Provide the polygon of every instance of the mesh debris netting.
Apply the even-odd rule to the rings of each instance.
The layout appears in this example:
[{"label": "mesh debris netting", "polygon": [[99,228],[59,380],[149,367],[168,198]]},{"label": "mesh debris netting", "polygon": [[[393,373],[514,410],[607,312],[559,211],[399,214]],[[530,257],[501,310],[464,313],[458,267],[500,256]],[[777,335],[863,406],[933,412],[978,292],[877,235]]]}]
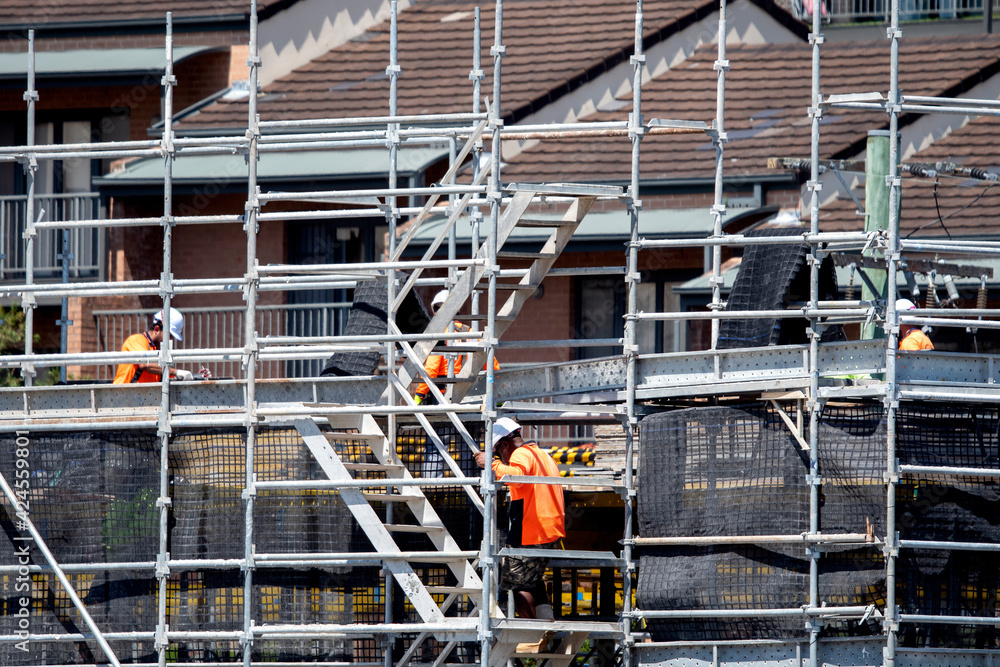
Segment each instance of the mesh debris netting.
[{"label": "mesh debris netting", "polygon": [[[747,246],[726,304],[725,311],[778,310],[787,308],[791,302],[808,300],[810,292],[810,273],[805,261],[811,249],[807,243],[792,244],[768,244]],[[718,348],[724,349],[807,343],[808,339],[806,333],[807,319],[744,318],[720,320]],[[832,260],[827,256],[820,265],[819,286],[820,300],[836,299],[838,292],[835,270]],[[749,231],[747,237],[772,236],[802,236],[803,228],[768,227]],[[838,324],[824,331],[823,340],[839,340],[843,331]]]},{"label": "mesh debris netting", "polygon": [[[774,409],[757,403],[739,408],[723,407],[696,408],[652,415],[641,422],[638,503],[639,532],[643,537],[769,535],[793,535],[809,531],[808,457]],[[807,602],[809,561],[803,544],[759,544],[645,549],[640,553],[637,604],[644,609],[768,609],[800,607]],[[865,532],[869,523],[884,532],[882,468],[885,434],[880,412],[826,410],[823,415],[820,456],[824,486],[822,525],[825,532]],[[884,599],[884,566],[878,554],[864,549],[829,550],[821,561],[820,588],[822,598],[844,604],[869,604]],[[746,618],[742,619],[648,620],[648,627],[655,640],[700,640],[794,638],[806,635],[802,618]]]},{"label": "mesh debris netting", "polygon": [[[144,563],[148,566],[119,571],[98,570],[68,576],[102,632],[155,632],[157,624],[157,582],[152,568],[159,550],[160,440],[153,432],[30,433],[30,516],[59,563]],[[246,434],[237,428],[176,432],[169,444],[170,506],[167,548],[173,560],[243,559],[245,531]],[[255,624],[381,623],[385,615],[386,583],[378,565],[332,566],[318,562],[300,567],[259,567],[253,572],[252,613]],[[254,505],[253,543],[257,554],[371,553],[372,547],[334,490],[258,490]],[[238,565],[174,570],[167,581],[167,623],[172,631],[239,631],[243,628],[244,577]],[[19,627],[20,600],[27,595],[31,635],[87,632],[86,626],[53,575],[33,574],[18,582],[18,574],[2,573],[0,579],[0,634],[14,635]],[[259,430],[253,457],[257,481],[325,479],[325,475],[294,429]],[[380,662],[385,649],[378,638],[255,641],[253,660]],[[0,643],[0,665],[92,664],[106,660],[96,643],[30,640],[27,653],[11,643]],[[482,519],[460,486],[428,489],[428,496],[462,549],[476,548],[482,535]],[[413,475],[451,476],[421,429],[410,429],[399,436],[398,451]],[[242,650],[238,641],[183,641],[168,646],[168,661],[197,662],[240,660]],[[0,564],[17,564],[22,535],[12,506],[0,503]],[[109,641],[121,662],[157,662],[152,638]],[[471,452],[451,425],[437,429],[442,440],[466,474],[478,474]],[[347,436],[332,443],[343,461],[373,463],[374,457],[365,441]],[[0,473],[14,481],[18,467],[14,434],[0,436]],[[448,568],[422,564],[418,571],[428,584],[451,585],[455,581]],[[419,620],[397,586],[395,621]],[[398,541],[402,549],[433,550],[425,535],[404,535]],[[443,645],[428,639],[413,660],[433,662]],[[470,662],[478,659],[478,646],[460,646],[447,661]],[[447,615],[468,615],[472,608],[464,601],[452,605]],[[405,506],[396,505],[393,523],[412,521]],[[45,565],[40,551],[30,550],[31,563]],[[386,520],[386,505],[376,503],[375,510]]]},{"label": "mesh debris netting", "polygon": [[[902,539],[956,542],[977,542],[1000,543],[1000,487],[996,478],[956,476],[915,478],[904,477],[897,489],[897,528]],[[1000,575],[996,554],[991,552],[901,549],[897,570],[900,591],[899,603],[902,613],[991,617],[999,614]],[[903,403],[898,411],[897,456],[902,464],[978,468],[995,471],[1000,467],[998,437],[1000,414],[995,406]],[[922,625],[902,624],[901,639],[907,645],[926,647],[996,648],[1000,634],[995,626]]]}]

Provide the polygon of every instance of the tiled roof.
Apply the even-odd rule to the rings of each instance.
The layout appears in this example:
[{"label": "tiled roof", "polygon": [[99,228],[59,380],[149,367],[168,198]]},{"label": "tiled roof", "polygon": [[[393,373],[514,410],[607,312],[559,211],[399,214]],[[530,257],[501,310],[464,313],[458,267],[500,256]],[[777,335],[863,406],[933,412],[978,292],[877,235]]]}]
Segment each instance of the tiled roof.
[{"label": "tiled roof", "polygon": [[[731,69],[726,76],[725,127],[729,140],[725,147],[724,175],[730,179],[770,173],[766,168],[767,157],[808,157],[810,153],[810,121],[807,114],[811,93],[811,48],[807,45],[740,45],[726,50]],[[993,38],[902,41],[900,49],[900,88],[908,95],[955,96],[1000,70],[1000,40]],[[511,159],[504,181],[541,182],[628,180],[630,147],[627,137],[613,141],[575,140],[546,141]],[[706,45],[677,67],[643,85],[643,118],[698,120],[710,123],[715,116],[717,77],[713,67],[718,48]],[[824,95],[888,90],[889,44],[832,43],[822,46],[822,91]],[[649,137],[642,141],[640,171],[642,180],[712,177],[714,168],[714,152],[710,140],[704,134]],[[827,158],[854,157],[863,147],[868,129],[888,128],[885,113],[830,110],[821,121],[820,157]],[[626,120],[631,109],[630,96],[619,110],[598,112],[581,120]]]},{"label": "tiled roof", "polygon": [[[513,0],[504,3],[502,40],[506,50],[502,73],[502,111],[509,122],[520,118],[620,62],[627,61],[633,48],[635,4],[632,0]],[[399,13],[399,52],[398,111],[403,114],[467,112],[472,110],[473,13],[475,2],[436,1],[418,2]],[[384,74],[389,61],[389,24],[383,21],[358,38],[336,48],[268,86],[259,101],[261,120],[387,115],[390,83]],[[643,4],[646,43],[659,41],[717,8],[715,0],[649,0]],[[218,101],[176,125],[179,131],[192,128],[235,128],[246,127],[246,101],[232,102]],[[483,94],[492,98],[493,59],[490,55],[494,31],[492,4],[481,11]]]},{"label": "tiled roof", "polygon": [[[995,235],[1000,231],[1000,183],[961,175],[947,175],[943,173],[935,179],[904,174],[900,220],[901,236],[944,237],[950,234],[956,237]],[[926,164],[932,168],[938,165],[957,164],[995,174],[1000,172],[1000,158],[996,150],[997,138],[1000,134],[1000,119],[993,117],[980,117],[905,160],[906,164]],[[830,203],[821,210],[820,225],[824,231],[858,230],[864,227],[847,195],[843,193],[843,200]],[[856,194],[864,202],[863,185]]]},{"label": "tiled roof", "polygon": [[[35,3],[22,0],[0,0],[0,27],[9,29],[16,27],[41,27],[53,25],[88,24],[111,24],[119,22],[150,20],[163,20],[167,11],[172,11],[174,20],[196,17],[208,20],[239,16],[249,16],[250,0],[164,0],[160,2],[115,2],[107,0],[39,0]],[[258,12],[264,12],[269,5],[288,4],[287,0],[283,3],[279,0],[258,0]]]}]

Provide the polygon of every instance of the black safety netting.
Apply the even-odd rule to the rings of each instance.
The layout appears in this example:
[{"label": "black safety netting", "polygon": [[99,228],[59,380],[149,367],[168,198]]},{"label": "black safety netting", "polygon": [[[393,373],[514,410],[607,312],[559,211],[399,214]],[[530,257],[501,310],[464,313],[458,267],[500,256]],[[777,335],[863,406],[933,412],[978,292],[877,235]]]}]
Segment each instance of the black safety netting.
[{"label": "black safety netting", "polygon": [[[809,243],[795,243],[750,245],[746,247],[735,279],[726,303],[725,311],[770,310],[782,310],[788,308],[791,303],[808,300],[810,296],[810,272],[805,260],[811,251]],[[721,320],[718,339],[718,349],[725,349],[806,343],[808,319],[800,318],[741,318]],[[821,264],[819,272],[819,300],[837,300],[838,290],[834,264],[828,256]],[[776,236],[802,236],[802,228],[778,228],[768,227],[749,231],[747,237]],[[842,328],[837,324],[824,330],[823,341],[842,340]]]},{"label": "black safety netting", "polygon": [[[641,421],[638,502],[639,533],[644,537],[792,535],[809,532],[809,456],[776,409],[763,403],[741,406],[696,408],[652,415]],[[637,605],[647,610],[788,609],[805,605],[809,588],[809,561],[804,544],[766,543],[644,549],[640,551]],[[864,408],[826,409],[821,417],[819,455],[823,485],[821,524],[823,531],[884,534],[884,494],[883,485],[885,434],[882,412]],[[836,604],[865,605],[884,601],[884,563],[871,549],[827,549],[820,563],[820,596]],[[806,635],[802,618],[757,616],[748,618],[648,619],[647,626],[655,640],[711,640],[797,638]],[[869,627],[849,629],[836,625],[827,628],[829,634],[869,632]]]},{"label": "black safety netting", "polygon": [[[159,551],[160,440],[154,433],[114,432],[29,434],[29,447],[18,448],[15,436],[0,436],[0,471],[13,484],[23,478],[31,517],[59,564],[146,563],[145,567],[68,574],[70,579],[102,633],[155,632],[157,625],[157,581],[152,567]],[[175,432],[169,446],[169,501],[167,548],[172,560],[216,561],[209,567],[175,568],[167,579],[167,622],[171,632],[241,631],[244,624],[244,575],[239,563],[224,560],[244,558],[246,545],[246,433],[236,429]],[[256,625],[381,623],[385,616],[386,583],[378,563],[339,560],[333,565],[321,558],[304,565],[259,565],[252,573],[252,616]],[[336,491],[327,489],[259,489],[254,499],[253,546],[256,554],[359,554],[374,550]],[[5,572],[0,573],[0,635],[16,635],[25,616],[31,635],[87,632],[86,626],[59,582],[49,574]],[[325,479],[325,475],[294,429],[261,429],[253,452],[256,481]],[[252,645],[253,660],[370,662],[382,660],[380,639],[305,639],[258,640]],[[33,639],[26,645],[0,642],[0,665],[81,664],[105,660],[96,641],[72,642]],[[462,486],[427,489],[427,494],[461,549],[477,549],[482,533],[482,517],[473,507]],[[442,459],[419,428],[403,432],[396,443],[402,459],[414,476],[451,476]],[[168,661],[195,662],[240,659],[242,648],[237,640],[191,640],[172,643],[167,650]],[[32,544],[9,503],[0,504],[0,521],[7,538],[0,540],[0,565],[17,564],[22,544]],[[122,663],[156,661],[152,637],[109,641]],[[443,444],[466,474],[478,475],[470,450],[451,425],[437,429]],[[346,463],[375,463],[367,440],[336,437],[331,444]],[[421,565],[415,568],[427,584],[455,585],[454,575],[443,565]],[[372,504],[384,522],[413,523],[405,504]],[[419,620],[391,578],[395,590],[393,616],[396,621]],[[396,535],[402,550],[429,550],[434,548],[425,535]],[[479,650],[474,644],[458,648],[448,662],[475,661]],[[434,660],[442,645],[428,639],[413,660]],[[467,615],[472,609],[464,599],[448,608],[447,615]],[[38,549],[29,546],[30,564],[46,564]],[[364,472],[358,476],[384,476],[385,472]]]},{"label": "black safety netting", "polygon": [[[159,440],[153,433],[101,432],[0,434],[0,471],[26,503],[28,519],[37,527],[55,559],[62,564],[110,564],[156,560],[159,547],[159,514],[155,503],[159,493]],[[152,571],[103,569],[67,575],[95,622],[107,632],[131,632],[156,628],[156,581]],[[0,613],[0,635],[13,635],[26,631],[34,635],[78,633],[89,631],[60,583],[50,574],[34,574],[25,571],[0,573],[3,609]],[[95,644],[33,641],[25,643],[0,643],[0,665],[23,665],[91,662],[104,656]],[[5,497],[0,508],[0,523],[6,536],[0,540],[0,565],[45,565],[46,561],[25,524]],[[142,656],[152,650],[152,642],[129,642],[128,649]]]},{"label": "black safety netting", "polygon": [[[1000,486],[996,477],[968,476],[904,476],[897,488],[897,529],[902,540],[921,540],[943,542],[1000,543]],[[901,549],[896,571],[901,592],[898,601],[902,613],[960,616],[996,617],[999,613],[1000,575],[995,552],[930,549]],[[903,403],[897,414],[897,455],[901,464],[983,469],[994,473],[1000,466],[1000,413],[996,407],[964,404],[923,404]],[[1000,638],[997,627],[980,625],[902,624],[901,639],[907,645],[929,647],[995,648]]]}]

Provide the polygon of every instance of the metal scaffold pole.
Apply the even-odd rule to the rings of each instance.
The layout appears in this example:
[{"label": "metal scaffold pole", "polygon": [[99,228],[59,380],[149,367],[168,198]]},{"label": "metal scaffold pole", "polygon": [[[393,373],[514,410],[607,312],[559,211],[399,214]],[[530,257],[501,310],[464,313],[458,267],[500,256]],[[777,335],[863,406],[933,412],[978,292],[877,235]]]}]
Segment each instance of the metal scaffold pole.
[{"label": "metal scaffold pole", "polygon": [[896,447],[896,419],[899,406],[899,391],[896,374],[896,351],[899,341],[899,325],[895,302],[897,291],[897,273],[900,257],[899,222],[901,187],[898,169],[899,157],[899,138],[898,134],[900,106],[898,81],[899,73],[899,0],[891,0],[891,21],[887,35],[890,42],[890,76],[886,110],[889,120],[889,160],[887,181],[889,188],[886,322],[891,326],[886,353],[886,381],[888,385],[885,400],[887,424],[886,475],[886,532],[884,552],[886,564],[886,607],[884,615],[884,629],[886,636],[884,667],[896,667],[896,645],[899,617],[896,595],[896,566],[899,546],[896,528],[896,487],[899,475]]},{"label": "metal scaffold pole", "polygon": [[624,421],[625,451],[624,483],[625,487],[623,536],[624,542],[622,558],[623,614],[620,621],[624,638],[623,665],[631,667],[633,659],[631,624],[632,577],[635,571],[632,561],[632,533],[634,502],[633,458],[637,420],[635,410],[637,338],[636,332],[637,292],[640,276],[638,268],[639,217],[642,209],[639,180],[640,164],[640,146],[643,135],[642,100],[642,79],[646,59],[643,50],[643,0],[637,0],[634,31],[634,53],[632,57],[632,110],[629,117],[631,146],[631,172],[628,196],[630,221],[630,238],[625,279],[627,287],[627,315],[624,328],[624,352],[626,360],[626,412]]},{"label": "metal scaffold pole", "polygon": [[[40,98],[36,89],[35,30],[28,30],[28,56],[27,89],[22,98],[27,102],[27,151],[23,164],[26,182],[25,229],[24,233],[25,249],[25,285],[29,287],[34,284],[34,267],[35,243],[37,232],[34,226],[36,221],[35,206],[37,158],[33,151],[35,145],[36,123],[36,102]],[[25,313],[24,351],[28,359],[20,364],[25,387],[30,387],[34,384],[35,368],[32,360],[34,337],[34,311],[36,304],[36,299],[33,293],[21,295],[21,305]],[[38,220],[43,216],[37,215]]]},{"label": "metal scaffold pole", "polygon": [[[485,77],[481,62],[482,35],[480,6],[474,8],[473,63],[469,76],[473,83],[472,114],[480,114],[482,98],[482,83]],[[475,257],[479,251],[480,243],[480,230],[483,217],[481,208],[477,205],[469,208],[470,236],[470,257]],[[480,136],[475,143],[472,153],[472,182],[478,183],[483,150],[483,142]],[[470,314],[476,317],[480,312],[480,294],[479,290],[473,290],[470,300]],[[472,324],[473,331],[479,331],[479,320],[473,317]]]},{"label": "metal scaffold pole", "polygon": [[257,429],[257,416],[256,377],[259,351],[256,330],[256,311],[259,282],[257,254],[258,216],[260,210],[258,179],[258,148],[260,133],[257,105],[258,79],[261,62],[259,54],[257,0],[251,0],[250,28],[248,64],[249,70],[248,125],[247,138],[249,142],[247,157],[248,174],[245,213],[246,251],[246,272],[244,290],[246,310],[243,360],[246,378],[245,413],[246,442],[245,449],[245,486],[243,497],[245,504],[244,527],[243,598],[243,624],[240,642],[244,667],[251,667],[254,636],[253,575],[255,567],[253,519],[256,492],[254,466]]},{"label": "metal scaffold pole", "polygon": [[[396,0],[390,2],[390,23],[389,64],[386,70],[389,81],[389,117],[395,117],[398,113],[398,78],[400,71],[398,60],[398,12]],[[388,188],[393,192],[398,186],[398,169],[399,123],[390,123],[387,127],[387,141],[389,154]],[[396,355],[396,343],[390,340],[386,344],[385,350],[387,383],[387,401],[390,406],[398,403],[395,382],[397,366]],[[386,215],[389,228],[389,241],[388,258],[395,257],[399,215],[396,195],[386,196],[387,211]],[[387,312],[386,335],[393,335],[395,326],[396,270],[390,267],[386,272],[387,302]],[[395,592],[395,581],[390,570],[383,565],[382,571],[385,590],[384,601],[384,622],[388,624],[394,621],[393,613]],[[384,638],[384,667],[392,667],[396,637],[390,634]],[[397,440],[398,425],[395,414],[388,414],[387,419],[387,436],[393,449]],[[390,503],[385,507],[386,523],[392,524],[394,515],[394,505]]]},{"label": "metal scaffold pole", "polygon": [[171,433],[171,408],[170,375],[172,338],[170,333],[171,301],[173,290],[172,279],[173,224],[172,220],[173,194],[173,89],[177,82],[173,74],[173,49],[172,12],[166,13],[165,67],[162,79],[164,127],[162,137],[162,145],[164,153],[163,228],[163,271],[161,275],[162,317],[162,335],[160,365],[162,371],[161,394],[161,404],[158,434],[160,441],[160,477],[158,505],[159,511],[159,547],[156,573],[158,588],[158,620],[156,645],[159,667],[165,667],[169,643],[166,637],[167,627],[167,593],[170,571],[166,563],[169,558],[167,553],[170,509],[169,448]]},{"label": "metal scaffold pole", "polygon": [[[718,44],[718,54],[714,66],[717,73],[717,91],[716,114],[714,123],[715,165],[714,202],[711,211],[714,219],[713,238],[722,238],[722,220],[726,213],[723,195],[723,170],[724,146],[727,140],[724,120],[725,98],[725,75],[729,68],[729,63],[726,57],[726,40],[727,36],[726,19],[727,0],[720,0],[719,21],[717,38]],[[721,270],[721,246],[715,246],[712,251],[712,276],[711,280],[712,298],[711,307],[715,312],[722,309],[721,293],[723,280]],[[712,319],[711,344],[713,350],[717,349],[719,332],[719,319]],[[715,356],[716,372],[720,372],[718,356]]]},{"label": "metal scaffold pole", "polygon": [[496,342],[495,338],[497,274],[497,241],[502,193],[500,175],[501,145],[500,133],[503,124],[501,112],[501,81],[502,59],[505,53],[502,38],[503,0],[497,0],[495,6],[494,43],[491,52],[494,60],[492,104],[489,108],[489,128],[491,132],[491,156],[488,193],[490,208],[490,233],[487,240],[487,265],[485,274],[488,278],[487,317],[484,342],[487,347],[486,386],[484,411],[485,427],[483,448],[486,464],[482,473],[482,488],[484,492],[483,527],[482,597],[480,612],[481,667],[490,667],[490,654],[494,637],[489,623],[497,604],[494,588],[499,570],[495,537],[496,533],[496,498],[495,477],[490,464],[493,458],[492,429],[494,421],[497,417],[494,366]]},{"label": "metal scaffold pole", "polygon": [[[819,473],[819,419],[822,408],[819,399],[819,343],[821,334],[818,317],[810,319],[809,340],[810,349],[809,362],[809,392],[807,406],[809,418],[809,467],[806,480],[809,490],[809,516],[810,534],[820,533],[820,502],[821,480]],[[815,3],[812,14],[812,31],[809,37],[812,48],[811,104],[809,110],[811,125],[811,168],[808,188],[810,199],[810,234],[819,234],[819,193],[821,189],[819,166],[820,121],[822,117],[820,83],[820,50],[824,40],[821,30],[821,3]],[[817,544],[811,544],[806,551],[809,562],[809,605],[815,608],[820,606],[819,589],[819,568],[822,551]],[[816,251],[819,245],[815,243],[810,250],[810,308],[814,311],[818,309],[819,297],[819,276],[820,262]],[[819,618],[810,618],[808,622],[808,667],[818,667],[818,643],[822,622]]]}]

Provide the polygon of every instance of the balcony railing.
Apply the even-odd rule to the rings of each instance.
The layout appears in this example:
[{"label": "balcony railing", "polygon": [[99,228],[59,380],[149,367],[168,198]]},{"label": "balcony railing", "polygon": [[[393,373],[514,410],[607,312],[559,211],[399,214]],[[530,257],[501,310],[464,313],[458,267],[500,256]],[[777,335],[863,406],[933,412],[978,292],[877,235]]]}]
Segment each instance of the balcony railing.
[{"label": "balcony railing", "polygon": [[[983,16],[983,0],[900,0],[900,21],[913,21],[935,19],[947,20],[978,16]],[[823,22],[840,23],[868,22],[872,21],[887,22],[891,8],[891,0],[824,0],[822,10]],[[803,21],[811,22],[813,0],[778,0],[778,4]],[[994,17],[999,15],[1000,4],[994,0]]]},{"label": "balcony railing", "polygon": [[[291,305],[262,305],[257,307],[257,336],[284,335],[332,336],[343,331],[351,302],[326,303]],[[245,321],[245,307],[203,307],[191,310],[179,309],[184,316],[183,341],[178,346],[187,349],[227,348],[244,347]],[[93,312],[97,331],[98,351],[118,351],[127,336],[145,331],[157,309],[137,310],[99,310]],[[326,359],[267,361],[260,363],[259,377],[270,378],[319,376]],[[216,378],[243,377],[240,360],[205,364]],[[113,379],[115,372],[115,366],[101,366],[97,368],[97,379]],[[196,366],[188,369],[196,372]]]},{"label": "balcony railing", "polygon": [[[0,251],[5,257],[0,259],[0,280],[24,280],[26,266],[23,239],[26,223],[26,196],[0,196]],[[36,197],[35,219],[43,209],[45,221],[66,221],[96,219],[100,218],[100,201],[97,193],[42,194]],[[71,280],[99,276],[103,246],[103,234],[101,229],[71,229],[69,233],[69,276]],[[34,269],[35,280],[48,280],[62,278],[61,248],[62,244],[62,230],[44,229],[37,232],[35,246]]]}]

